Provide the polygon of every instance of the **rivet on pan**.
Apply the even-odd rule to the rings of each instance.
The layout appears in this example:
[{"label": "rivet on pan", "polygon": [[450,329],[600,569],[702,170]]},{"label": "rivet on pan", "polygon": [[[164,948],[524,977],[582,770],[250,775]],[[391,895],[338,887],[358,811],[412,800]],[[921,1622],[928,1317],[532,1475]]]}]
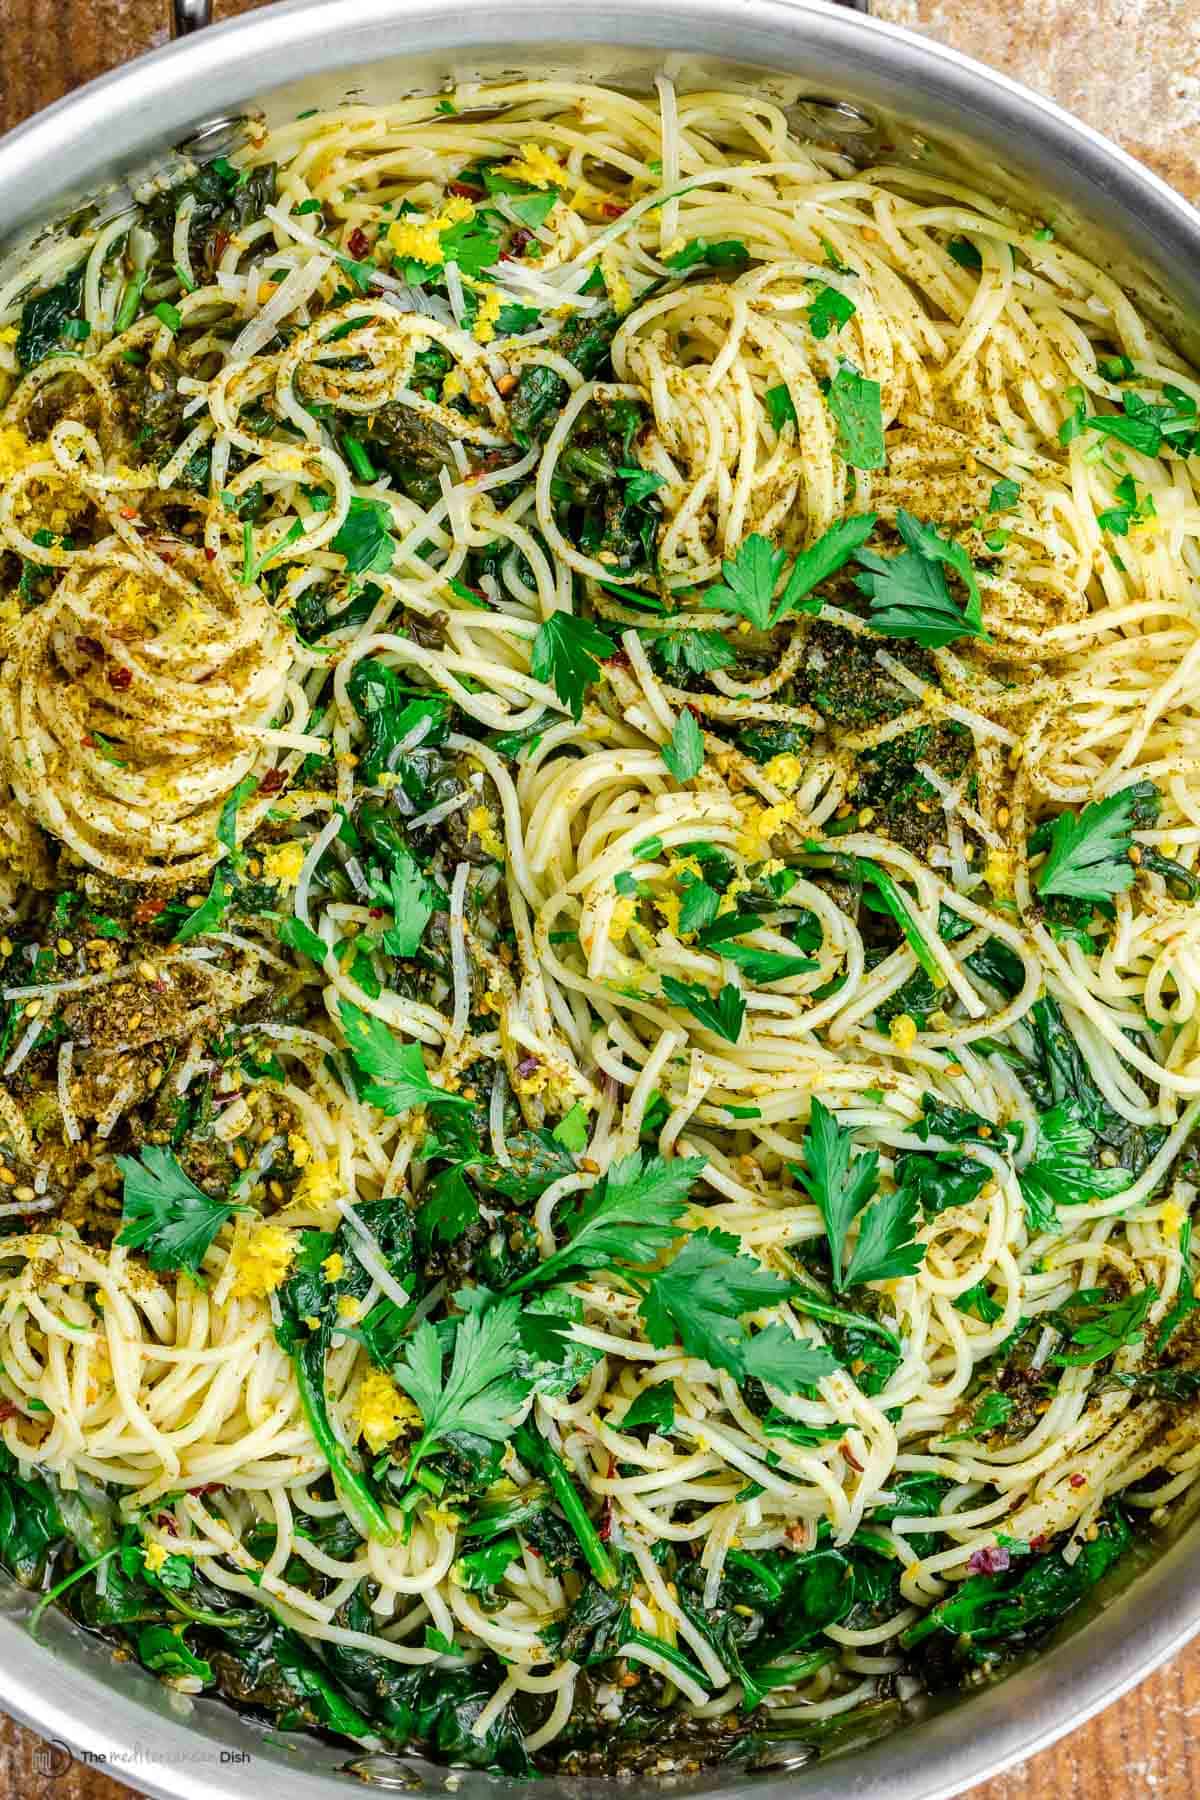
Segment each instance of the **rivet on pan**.
[{"label": "rivet on pan", "polygon": [[792,109],[802,111],[817,129],[837,135],[855,136],[868,134],[877,130],[877,122],[866,112],[850,102],[814,96],[804,96],[794,101]]},{"label": "rivet on pan", "polygon": [[208,161],[238,147],[245,138],[249,122],[246,115],[220,115],[205,121],[175,146],[178,152],[199,162]]},{"label": "rivet on pan", "polygon": [[369,1755],[342,1763],[338,1772],[352,1775],[364,1783],[390,1791],[417,1792],[425,1791],[428,1785],[418,1770],[405,1764],[401,1759],[382,1755]]},{"label": "rivet on pan", "polygon": [[778,1774],[792,1772],[806,1767],[818,1758],[819,1753],[815,1745],[798,1744],[781,1745],[777,1751],[769,1751],[749,1765],[749,1772],[756,1774]]}]

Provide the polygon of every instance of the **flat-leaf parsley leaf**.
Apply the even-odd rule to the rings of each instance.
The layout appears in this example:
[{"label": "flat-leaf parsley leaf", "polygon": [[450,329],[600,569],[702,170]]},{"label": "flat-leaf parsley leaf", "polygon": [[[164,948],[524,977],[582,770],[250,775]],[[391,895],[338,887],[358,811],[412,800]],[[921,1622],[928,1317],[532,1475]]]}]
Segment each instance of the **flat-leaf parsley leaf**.
[{"label": "flat-leaf parsley leaf", "polygon": [[198,1279],[202,1260],[218,1231],[240,1209],[208,1195],[192,1181],[170,1150],[149,1143],[142,1148],[141,1159],[121,1155],[115,1160],[124,1180],[123,1205],[123,1229],[116,1242],[125,1247],[145,1251],[150,1268],[160,1272],[182,1269]]}]

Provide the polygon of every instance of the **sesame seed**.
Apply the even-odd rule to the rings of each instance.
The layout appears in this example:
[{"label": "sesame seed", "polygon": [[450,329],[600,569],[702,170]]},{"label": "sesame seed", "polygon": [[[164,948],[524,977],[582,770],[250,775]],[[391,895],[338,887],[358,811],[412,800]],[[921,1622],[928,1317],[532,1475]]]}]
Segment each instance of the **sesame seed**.
[{"label": "sesame seed", "polygon": [[139,974],[148,982],[155,982],[158,977],[158,972],[152,962],[144,960],[137,965]]},{"label": "sesame seed", "polygon": [[44,1001],[36,999],[29,1002],[23,1010],[23,1016],[30,1018],[34,1018],[43,1010]]},{"label": "sesame seed", "polygon": [[14,1193],[14,1198],[19,1202],[25,1203],[32,1202],[35,1197],[35,1189],[26,1183],[15,1188]]}]

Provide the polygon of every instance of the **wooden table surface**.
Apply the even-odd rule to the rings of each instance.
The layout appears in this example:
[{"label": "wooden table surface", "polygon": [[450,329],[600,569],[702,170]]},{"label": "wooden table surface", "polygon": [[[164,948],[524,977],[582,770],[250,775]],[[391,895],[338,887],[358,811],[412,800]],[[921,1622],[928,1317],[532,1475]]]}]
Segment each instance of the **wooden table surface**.
[{"label": "wooden table surface", "polygon": [[[1200,4],[1195,0],[875,0],[874,11],[889,20],[918,29],[1001,69],[1048,94],[1119,141],[1200,204]],[[1099,1800],[1195,1800],[1200,1793],[1200,1731],[1193,1733],[1191,1720],[1200,1717],[1200,1642],[1103,1715],[1028,1763],[972,1791],[974,1800]],[[6,129],[55,98],[138,52],[166,40],[167,0],[0,0],[0,128]],[[94,1769],[73,1765],[63,1770],[35,1736],[0,1717],[0,1800],[120,1800],[128,1789]],[[216,0],[220,18],[247,10],[259,0]]]}]

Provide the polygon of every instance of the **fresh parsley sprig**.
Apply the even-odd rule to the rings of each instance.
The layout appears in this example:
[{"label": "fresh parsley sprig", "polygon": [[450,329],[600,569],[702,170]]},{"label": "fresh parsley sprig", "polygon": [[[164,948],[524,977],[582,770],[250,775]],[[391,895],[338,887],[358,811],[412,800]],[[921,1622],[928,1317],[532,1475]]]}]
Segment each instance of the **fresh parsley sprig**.
[{"label": "fresh parsley sprig", "polygon": [[457,1325],[449,1371],[444,1373],[444,1349],[438,1329],[427,1320],[421,1322],[408,1340],[403,1357],[392,1367],[393,1380],[408,1394],[422,1413],[423,1431],[409,1459],[407,1471],[410,1480],[422,1460],[452,1432],[463,1431],[497,1442],[511,1434],[511,1416],[530,1392],[530,1384],[515,1375],[519,1352],[518,1322],[521,1304],[514,1298],[505,1298],[486,1308],[467,1313]]},{"label": "fresh parsley sprig", "polygon": [[592,1188],[567,1228],[566,1244],[511,1286],[510,1293],[560,1279],[567,1273],[609,1269],[624,1263],[650,1263],[680,1235],[679,1221],[687,1207],[687,1198],[704,1165],[704,1158],[677,1158],[669,1161],[637,1151],[614,1162],[604,1178]]},{"label": "fresh parsley sprig", "polygon": [[673,977],[663,976],[661,983],[663,996],[672,1004],[689,1012],[699,1024],[730,1043],[738,1043],[743,1028],[746,1010],[745,1000],[738,988],[727,982],[714,997],[703,984],[683,982]]},{"label": "fresh parsley sprig", "polygon": [[842,361],[828,388],[825,399],[837,429],[837,449],[848,465],[865,470],[885,467],[886,453],[882,416],[880,384],[864,375],[847,361]]},{"label": "fresh parsley sprig", "polygon": [[826,284],[821,287],[813,301],[806,309],[810,329],[814,338],[823,340],[833,332],[839,332],[857,310],[853,301],[838,289]]},{"label": "fresh parsley sprig", "polygon": [[[859,553],[858,561],[867,572],[856,579],[858,588],[871,599],[870,627],[882,635],[918,642],[928,648],[941,647],[964,637],[987,638],[982,621],[982,601],[974,569],[964,548],[900,507],[895,525],[906,548],[890,558],[873,551]],[[943,569],[948,566],[960,579],[967,592],[967,603],[961,608],[951,593]]]},{"label": "fresh parsley sprig", "polygon": [[743,1380],[751,1375],[792,1392],[809,1387],[838,1368],[836,1358],[825,1348],[798,1341],[781,1324],[773,1324],[752,1336],[742,1321],[745,1314],[780,1304],[794,1293],[794,1285],[763,1266],[756,1258],[742,1251],[738,1238],[717,1229],[691,1232],[676,1257],[646,1283],[640,1310],[650,1342],[662,1349],[678,1340],[685,1352]]},{"label": "fresh parsley sprig", "polygon": [[668,769],[678,782],[685,784],[698,774],[704,763],[704,744],[703,733],[694,713],[685,706],[678,715],[669,742],[663,746],[661,754]]},{"label": "fresh parsley sprig", "polygon": [[1047,853],[1034,879],[1038,891],[1043,897],[1062,896],[1093,900],[1108,899],[1133,885],[1134,871],[1129,854],[1133,844],[1132,834],[1136,801],[1133,791],[1128,787],[1101,800],[1085,805],[1079,813],[1064,810],[1051,824],[1036,831],[1030,841],[1031,852],[1045,847]]},{"label": "fresh parsley sprig", "polygon": [[139,1158],[121,1155],[115,1160],[124,1179],[122,1228],[117,1244],[146,1252],[149,1267],[160,1272],[182,1269],[199,1282],[201,1261],[221,1228],[236,1212],[247,1210],[209,1196],[193,1182],[172,1153],[161,1146],[145,1144]]},{"label": "fresh parsley sprig", "polygon": [[556,611],[540,626],[533,642],[531,673],[535,680],[549,683],[576,722],[581,718],[586,690],[599,678],[601,662],[613,655],[613,645],[607,636],[591,622],[566,612]]},{"label": "fresh parsley sprig", "polygon": [[[820,1212],[829,1242],[834,1288],[839,1294],[854,1286],[914,1274],[925,1256],[925,1246],[913,1240],[918,1205],[911,1188],[904,1187],[878,1198],[879,1160],[876,1150],[854,1153],[853,1135],[817,1097],[813,1099],[809,1126],[804,1139],[805,1168],[790,1167]],[[861,1221],[854,1248],[847,1257],[848,1234],[856,1221]]]},{"label": "fresh parsley sprig", "polygon": [[362,1087],[361,1097],[384,1112],[394,1117],[424,1105],[437,1110],[470,1108],[470,1101],[435,1084],[426,1069],[418,1043],[399,1044],[384,1023],[347,1000],[339,1000],[339,1010],[348,1048],[358,1074],[369,1078]]},{"label": "fresh parsley sprig", "polygon": [[787,563],[787,552],[775,549],[764,535],[753,532],[739,548],[735,556],[722,563],[723,586],[709,588],[703,596],[705,604],[715,609],[739,614],[760,630],[767,630],[792,612],[818,613],[821,605],[808,600],[814,589],[844,566],[867,539],[876,525],[876,513],[852,515],[833,526],[794,558],[777,603],[774,594]]}]

